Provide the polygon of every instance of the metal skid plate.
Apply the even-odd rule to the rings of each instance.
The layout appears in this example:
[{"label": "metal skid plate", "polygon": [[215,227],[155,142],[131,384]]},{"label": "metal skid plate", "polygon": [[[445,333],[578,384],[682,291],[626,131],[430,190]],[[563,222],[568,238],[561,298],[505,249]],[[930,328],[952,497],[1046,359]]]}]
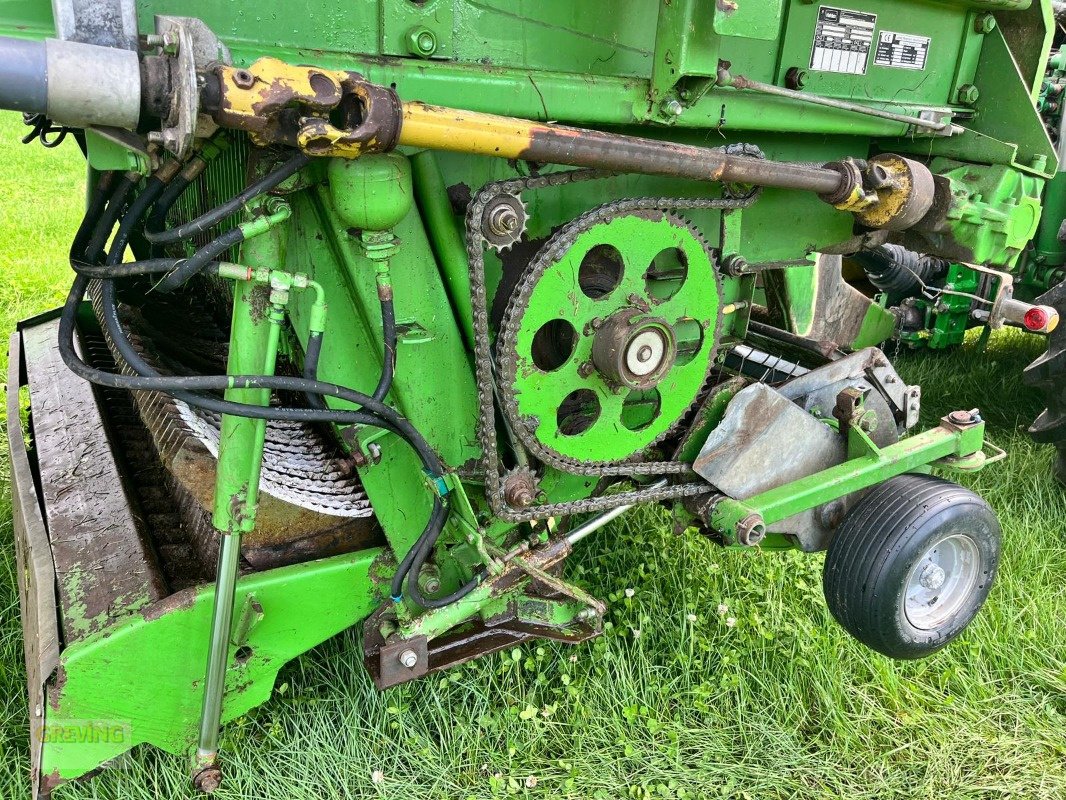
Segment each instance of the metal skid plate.
[{"label": "metal skid plate", "polygon": [[26,444],[20,425],[20,389],[26,382],[23,366],[22,334],[16,331],[10,338],[7,392],[8,444],[11,467],[13,521],[19,598],[23,631],[29,710],[32,797],[38,797],[46,709],[45,683],[50,680],[58,664],[60,648],[58,611],[55,587],[56,578],[40,501]]},{"label": "metal skid plate", "polygon": [[[844,462],[848,458],[846,437],[821,420],[832,418],[838,395],[848,387],[861,390],[868,409],[877,414],[877,425],[869,434],[880,447],[893,443],[917,415],[917,387],[908,387],[892,368],[884,354],[876,348],[868,348],[787,381],[776,389],[758,382],[738,392],[728,406],[720,424],[709,435],[695,461],[694,471],[730,498],[746,499]],[[823,549],[853,498],[844,497],[772,524],[769,531],[793,535],[802,549],[809,551]]]}]

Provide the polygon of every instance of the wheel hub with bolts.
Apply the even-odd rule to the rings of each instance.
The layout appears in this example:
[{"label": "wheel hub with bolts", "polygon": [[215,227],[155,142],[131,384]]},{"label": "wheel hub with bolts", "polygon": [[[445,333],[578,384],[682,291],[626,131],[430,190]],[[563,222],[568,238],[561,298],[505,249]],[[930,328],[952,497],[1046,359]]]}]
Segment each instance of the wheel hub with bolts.
[{"label": "wheel hub with bolts", "polygon": [[596,465],[617,463],[637,456],[667,435],[696,400],[713,361],[721,317],[721,282],[708,248],[698,231],[681,217],[662,211],[624,213],[607,220],[581,218],[559,230],[529,264],[504,313],[497,345],[501,398],[515,432],[537,457]]},{"label": "wheel hub with bolts", "polygon": [[943,625],[957,613],[970,597],[979,575],[980,559],[976,543],[964,534],[955,534],[939,541],[926,551],[912,569],[908,576],[904,604],[904,610],[908,620],[914,627],[923,630],[933,630]]}]

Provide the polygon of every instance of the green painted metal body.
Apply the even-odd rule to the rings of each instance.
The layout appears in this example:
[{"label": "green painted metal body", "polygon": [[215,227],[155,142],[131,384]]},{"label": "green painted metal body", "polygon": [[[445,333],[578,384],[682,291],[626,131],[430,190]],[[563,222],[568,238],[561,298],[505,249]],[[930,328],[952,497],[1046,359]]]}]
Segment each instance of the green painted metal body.
[{"label": "green painted metal body", "polygon": [[771,525],[793,515],[880,483],[890,478],[947,458],[964,459],[980,453],[983,445],[984,422],[961,428],[947,424],[904,439],[895,444],[880,449],[857,425],[848,429],[849,459],[841,464],[743,500],[727,498],[719,502],[713,511],[712,522],[728,541],[733,541],[738,523],[752,515],[758,515],[765,525]]},{"label": "green painted metal body", "polygon": [[[735,12],[716,0],[617,0],[608,15],[601,0],[553,0],[517,4],[499,0],[378,0],[263,6],[250,1],[140,0],[141,32],[150,30],[155,13],[199,17],[229,46],[238,65],[269,54],[289,61],[358,71],[374,82],[394,86],[404,99],[699,144],[754,143],[769,157],[818,163],[888,151],[925,159],[966,198],[948,226],[975,261],[1014,269],[1040,218],[1044,181],[1056,174],[1057,160],[1034,105],[1051,39],[1050,2],[861,0],[840,5],[876,16],[876,29],[931,37],[925,71],[869,64],[863,75],[810,69],[820,4],[788,0],[741,0]],[[392,285],[399,333],[396,378],[387,400],[423,434],[447,466],[456,508],[439,552],[442,592],[468,579],[486,549],[502,547],[516,528],[493,517],[480,480],[470,281],[461,224],[465,199],[489,182],[528,173],[529,165],[451,153],[401,152],[363,163],[316,162],[302,172],[303,187],[286,197],[289,219],[244,246],[241,263],[308,275],[322,292],[293,292],[286,309],[298,352],[312,330],[322,330],[323,296],[329,307],[319,378],[370,393],[383,365],[379,286]],[[341,433],[353,453],[380,447],[380,460],[358,468],[388,546],[247,575],[236,580],[235,621],[228,640],[223,722],[266,700],[282,664],[368,616],[385,599],[384,581],[416,540],[430,511],[431,497],[418,459],[397,436],[379,429],[355,427]],[[143,741],[177,753],[195,744],[214,593],[208,586],[179,592],[63,650],[59,675],[49,687],[48,720],[112,719],[130,727],[123,741],[48,744],[44,772],[62,780],[78,777]],[[793,333],[808,335],[818,323],[823,272],[813,257],[853,236],[854,218],[807,194],[769,189],[744,211],[689,213],[713,250],[743,256],[750,265],[789,265],[764,274],[770,310]],[[726,499],[715,511],[716,526],[728,532],[749,512],[771,522],[952,455],[965,456],[980,450],[983,427],[958,432],[941,427],[878,450],[861,431],[846,463],[742,502]],[[603,180],[530,192],[528,242],[541,243],[558,227],[607,200],[646,196],[700,196],[707,187],[663,178],[619,174]],[[225,419],[214,521],[235,535],[254,524],[254,473],[261,454],[262,425]],[[956,137],[928,136],[897,122],[714,85],[721,59],[738,75],[781,86],[794,80],[804,92],[910,115],[969,113]],[[499,609],[509,599],[484,591],[429,617],[408,608],[407,632],[437,633]],[[9,0],[0,13],[0,34],[42,38],[53,33],[48,3]],[[877,302],[857,295],[859,325],[845,349],[878,344],[893,334],[894,318]],[[590,496],[597,479],[545,469],[539,487],[552,503]],[[262,341],[242,323],[233,328],[233,366],[257,373],[267,364]],[[715,298],[708,284],[683,304],[731,303],[750,295],[753,278],[728,278]],[[207,173],[223,197],[236,191],[244,173],[231,162]],[[937,318],[929,347],[956,342],[959,307]],[[486,257],[490,300],[516,267],[491,252]],[[109,143],[89,141],[90,163],[112,167],[119,162]],[[737,386],[721,390],[700,425],[716,425]],[[741,336],[747,319],[724,314],[720,334]],[[615,441],[606,433],[585,457],[610,459]],[[263,289],[241,282],[236,294],[239,310]],[[233,390],[226,396],[263,404],[263,393]],[[1030,51],[1014,59],[1020,30],[1030,32]],[[1058,178],[1044,208],[1064,207]],[[544,315],[570,311],[557,299],[539,306]],[[563,623],[580,605],[564,603],[554,611]],[[952,282],[965,291],[970,271],[958,267]],[[690,442],[682,457],[691,462],[699,448]],[[1007,27],[1012,14],[1031,24]]]},{"label": "green painted metal body", "polygon": [[902,330],[899,335],[901,341],[914,348],[944,349],[962,344],[970,322],[970,312],[980,285],[980,275],[976,271],[959,264],[951,264],[949,268],[944,287],[947,292],[933,301],[917,297],[913,302],[923,317],[924,325],[916,330]]},{"label": "green painted metal body", "polygon": [[[144,742],[175,754],[187,753],[196,743],[214,593],[211,585],[187,589],[63,650],[55,682],[47,688],[46,741],[42,774],[55,782],[76,778]],[[270,698],[278,671],[287,661],[359,622],[382,600],[371,570],[381,551],[370,550],[244,576],[237,581],[235,602],[238,636],[230,644],[222,722],[230,721]],[[120,733],[90,741],[76,738],[87,721],[112,721]],[[249,656],[236,663],[234,657],[239,647],[248,648]]]}]

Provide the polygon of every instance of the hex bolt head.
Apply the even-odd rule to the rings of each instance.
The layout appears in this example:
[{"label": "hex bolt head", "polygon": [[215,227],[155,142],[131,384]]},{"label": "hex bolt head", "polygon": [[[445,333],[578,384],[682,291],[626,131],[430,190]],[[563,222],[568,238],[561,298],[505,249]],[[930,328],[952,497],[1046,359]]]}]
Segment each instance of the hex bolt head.
[{"label": "hex bolt head", "polygon": [[979,91],[976,86],[969,84],[964,84],[959,89],[957,93],[957,99],[960,104],[972,105],[979,99]]},{"label": "hex bolt head", "polygon": [[661,102],[660,109],[663,115],[667,117],[678,117],[683,113],[684,109],[683,105],[676,99],[671,98]]},{"label": "hex bolt head", "polygon": [[401,665],[408,669],[412,669],[418,664],[418,657],[414,650],[408,649],[400,652],[398,659]]},{"label": "hex bolt head", "polygon": [[413,55],[424,57],[428,57],[437,51],[438,44],[436,35],[430,29],[423,27],[415,27],[410,30],[407,35],[407,43],[409,52]]},{"label": "hex bolt head", "polygon": [[996,26],[996,22],[994,16],[990,13],[985,12],[977,15],[974,21],[974,31],[980,34],[987,34],[992,32]]}]

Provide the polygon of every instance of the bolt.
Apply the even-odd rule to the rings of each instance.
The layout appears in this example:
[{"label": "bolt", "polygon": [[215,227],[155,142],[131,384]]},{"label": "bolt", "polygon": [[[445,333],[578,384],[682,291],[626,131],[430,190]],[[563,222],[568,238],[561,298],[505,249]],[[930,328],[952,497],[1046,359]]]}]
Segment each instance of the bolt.
[{"label": "bolt", "polygon": [[858,422],[859,428],[866,433],[871,433],[876,430],[878,422],[877,414],[872,409],[862,414]]},{"label": "bolt", "polygon": [[194,776],[193,781],[194,787],[199,791],[205,793],[212,793],[216,791],[220,788],[222,780],[222,774],[221,769],[217,766],[208,766],[203,769]]},{"label": "bolt", "polygon": [[594,318],[590,321],[590,325],[592,329],[599,329],[603,324],[603,320],[599,318]]},{"label": "bolt", "polygon": [[762,541],[766,533],[765,525],[762,516],[753,512],[736,524],[735,531],[736,538],[739,543],[745,546],[756,546]]},{"label": "bolt", "polygon": [[436,36],[430,29],[423,27],[411,28],[407,35],[407,43],[409,52],[413,55],[424,57],[429,57],[436,51],[438,45]]},{"label": "bolt", "polygon": [[398,659],[401,665],[408,669],[412,669],[418,664],[418,657],[414,650],[408,649],[400,652]]},{"label": "bolt", "polygon": [[972,424],[976,421],[971,413],[972,412],[959,410],[951,412],[948,416],[950,422],[957,425],[965,425]]},{"label": "bolt", "polygon": [[946,574],[944,569],[938,565],[934,564],[928,564],[923,569],[919,577],[919,582],[924,588],[935,591],[945,584]]},{"label": "bolt", "polygon": [[660,109],[663,115],[667,117],[678,117],[683,113],[684,109],[683,105],[676,99],[671,98],[661,102]]},{"label": "bolt", "polygon": [[652,356],[652,348],[646,345],[639,349],[636,355],[638,361],[644,363],[648,361]]},{"label": "bolt", "polygon": [[512,206],[504,204],[499,206],[491,211],[488,222],[489,227],[492,232],[497,235],[503,236],[511,234],[520,227],[521,221],[516,211]]},{"label": "bolt", "polygon": [[957,96],[957,101],[961,104],[970,105],[975,104],[979,97],[979,91],[977,87],[971,84],[964,84],[958,89]]},{"label": "bolt", "polygon": [[730,276],[738,277],[745,274],[749,271],[749,265],[745,258],[738,254],[728,254],[722,260],[722,266]]},{"label": "bolt", "polygon": [[505,489],[504,496],[505,501],[513,508],[524,508],[530,506],[534,500],[533,488],[526,481],[519,478],[512,481],[510,486]]},{"label": "bolt", "polygon": [[249,89],[255,84],[255,77],[249,71],[241,69],[234,72],[233,77],[234,84],[239,88],[245,89]]},{"label": "bolt", "polygon": [[589,377],[595,370],[594,364],[590,361],[584,361],[578,368],[578,373],[580,377],[585,378]]},{"label": "bolt", "polygon": [[382,453],[381,447],[375,442],[368,443],[367,449],[370,461],[374,464],[378,464],[380,462]]},{"label": "bolt", "polygon": [[434,566],[426,564],[421,570],[418,577],[418,584],[421,591],[430,594],[434,594],[439,591],[441,587],[441,583],[438,571]]},{"label": "bolt", "polygon": [[985,12],[977,15],[974,21],[974,31],[980,34],[987,34],[992,32],[996,26],[996,22],[994,16],[990,13]]},{"label": "bolt", "polygon": [[785,78],[785,83],[787,88],[794,90],[801,90],[805,85],[808,75],[807,71],[797,67],[791,67],[786,71]]}]

